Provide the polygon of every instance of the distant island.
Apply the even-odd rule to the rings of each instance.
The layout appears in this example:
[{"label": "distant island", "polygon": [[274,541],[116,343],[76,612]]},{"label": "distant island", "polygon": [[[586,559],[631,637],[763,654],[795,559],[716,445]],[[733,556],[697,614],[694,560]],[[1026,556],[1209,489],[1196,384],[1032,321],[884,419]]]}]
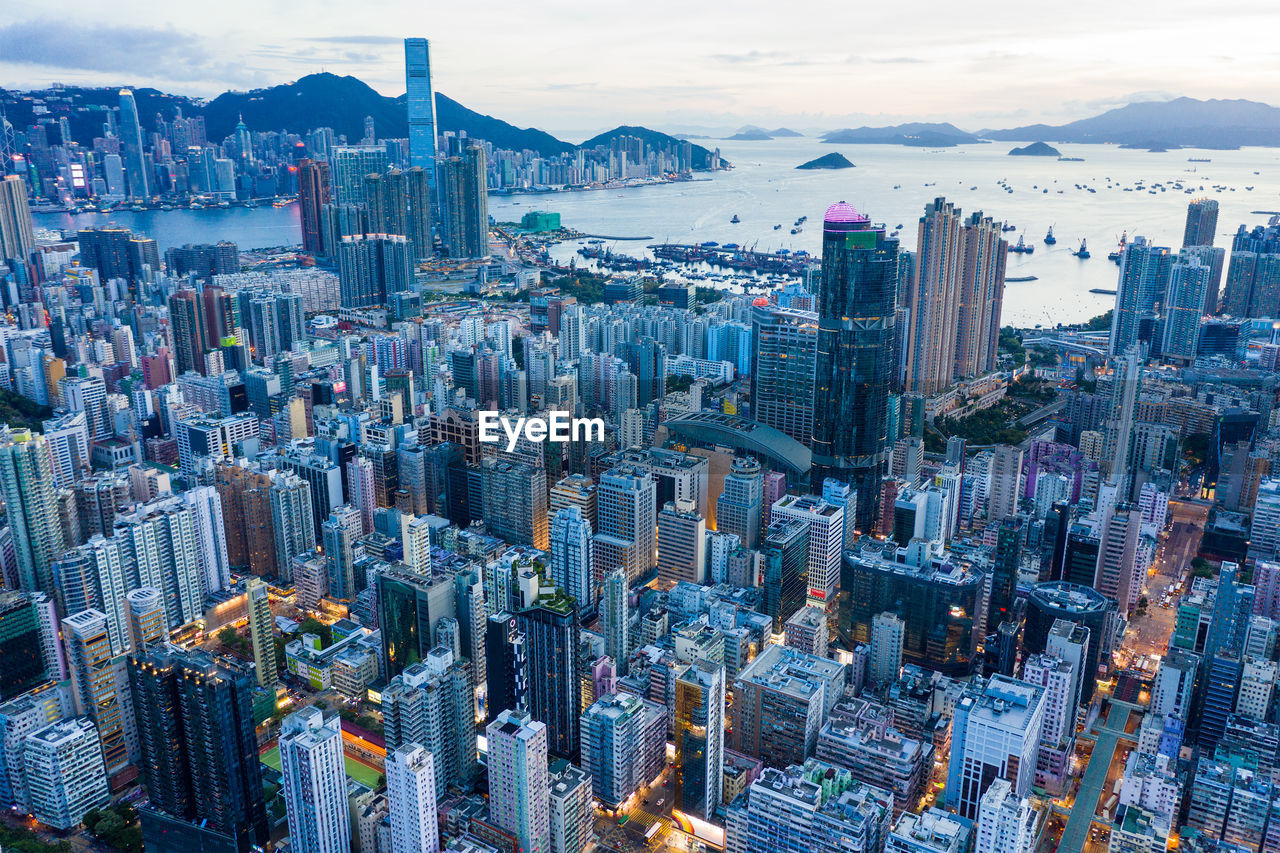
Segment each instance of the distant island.
[{"label": "distant island", "polygon": [[1043,142],[1036,142],[1023,147],[1016,147],[1008,152],[1010,156],[1046,156],[1061,157],[1061,151]]},{"label": "distant island", "polygon": [[832,152],[798,166],[795,169],[808,170],[817,170],[821,169],[830,170],[852,168],[856,166],[842,154],[838,152]]},{"label": "distant island", "polygon": [[804,135],[791,129],[783,127],[768,132],[771,137],[776,138],[799,138]]},{"label": "distant island", "polygon": [[827,133],[822,136],[822,142],[840,144],[898,144],[915,147],[939,148],[981,142],[979,138],[948,123],[908,123],[893,126],[848,128]]},{"label": "distant island", "polygon": [[762,130],[754,129],[742,130],[727,138],[729,141],[765,141],[773,139],[773,136]]}]

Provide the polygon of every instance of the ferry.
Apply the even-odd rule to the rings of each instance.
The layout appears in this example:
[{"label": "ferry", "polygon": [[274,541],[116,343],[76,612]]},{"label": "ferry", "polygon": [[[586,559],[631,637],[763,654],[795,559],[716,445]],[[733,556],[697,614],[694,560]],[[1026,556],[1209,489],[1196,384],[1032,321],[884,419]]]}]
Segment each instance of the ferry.
[{"label": "ferry", "polygon": [[734,214],[730,221],[731,224],[736,224],[742,222],[738,214]]},{"label": "ferry", "polygon": [[1086,240],[1082,238],[1079,248],[1071,253],[1079,259],[1087,259],[1091,257],[1089,250],[1087,248]]},{"label": "ferry", "polygon": [[1055,245],[1057,241],[1054,235],[1052,226],[1050,226],[1044,239],[1044,243],[1047,245]]}]

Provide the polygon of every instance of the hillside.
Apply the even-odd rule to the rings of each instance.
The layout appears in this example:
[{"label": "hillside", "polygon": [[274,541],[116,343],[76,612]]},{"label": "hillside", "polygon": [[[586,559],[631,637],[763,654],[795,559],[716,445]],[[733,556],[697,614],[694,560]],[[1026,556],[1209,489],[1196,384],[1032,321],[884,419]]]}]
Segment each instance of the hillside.
[{"label": "hillside", "polygon": [[[644,127],[623,125],[590,138],[580,144],[580,148],[589,149],[599,146],[608,146],[613,139],[622,136],[634,136],[642,139],[647,146],[669,145],[683,141],[676,137]],[[711,151],[697,144],[691,144],[693,168],[699,170],[708,168]]]},{"label": "hillside", "polygon": [[1183,97],[1169,101],[1134,103],[1108,111],[1100,115],[1057,126],[1038,124],[1002,130],[985,130],[978,132],[983,138],[996,140],[1089,143],[1111,143],[1145,148],[1168,147],[1235,148],[1248,145],[1280,146],[1280,109],[1260,102],[1244,100],[1200,100]]},{"label": "hillside", "polygon": [[851,162],[841,152],[831,152],[822,156],[795,167],[799,170],[826,170],[852,168],[856,165]]},{"label": "hillside", "polygon": [[1043,142],[1036,142],[1026,146],[1014,148],[1007,153],[1011,156],[1051,156],[1056,157],[1061,156],[1061,152],[1057,149]]},{"label": "hillside", "polygon": [[948,147],[960,144],[976,143],[981,141],[977,136],[963,131],[949,123],[926,123],[912,122],[893,126],[879,127],[865,127],[832,131],[822,136],[822,142],[841,144],[897,144],[919,147]]}]

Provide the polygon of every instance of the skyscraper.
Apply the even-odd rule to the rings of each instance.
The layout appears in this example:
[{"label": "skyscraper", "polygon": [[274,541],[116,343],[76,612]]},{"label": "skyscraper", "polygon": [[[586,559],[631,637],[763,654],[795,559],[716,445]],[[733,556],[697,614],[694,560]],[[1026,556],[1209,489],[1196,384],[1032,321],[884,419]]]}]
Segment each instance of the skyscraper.
[{"label": "skyscraper", "polygon": [[1002,778],[1010,781],[1012,793],[1019,797],[1027,796],[1034,782],[1038,743],[1042,723],[1044,688],[997,674],[984,684],[980,680],[969,687],[955,706],[946,792],[947,805],[971,820],[977,819],[981,801],[994,779]]},{"label": "skyscraper", "polygon": [[596,584],[607,570],[620,567],[626,570],[628,583],[634,583],[654,568],[656,556],[657,485],[654,476],[638,465],[623,465],[601,474],[597,492],[597,532],[595,542]]},{"label": "skyscraper", "polygon": [[26,185],[22,177],[18,175],[8,175],[0,179],[0,261],[11,259],[26,261],[35,247],[32,219]]},{"label": "skyscraper", "polygon": [[471,669],[468,661],[455,659],[451,651],[442,645],[431,650],[424,661],[413,665],[392,679],[383,692],[384,725],[388,748],[393,750],[407,745],[424,747],[432,755],[433,796],[444,797],[450,785],[469,790],[477,769],[475,716]]},{"label": "skyscraper", "polygon": [[[1159,348],[1160,356],[1187,364],[1194,362],[1198,345],[1200,325],[1212,280],[1212,268],[1191,253],[1181,251],[1172,265],[1163,309],[1162,338]],[[1216,291],[1212,297],[1215,304],[1217,300]]]},{"label": "skyscraper", "polygon": [[409,166],[427,170],[433,176],[429,178],[430,186],[435,187],[434,169],[436,164],[438,136],[436,118],[435,101],[430,68],[429,41],[424,38],[408,38],[404,40],[407,94],[406,98],[409,130]]},{"label": "skyscraper", "polygon": [[5,427],[0,430],[0,489],[3,493],[16,556],[19,586],[25,591],[42,591],[51,596],[56,593],[51,563],[64,549],[63,533],[58,521],[56,497],[53,487],[52,459],[48,444],[43,437],[28,430]]},{"label": "skyscraper", "polygon": [[320,254],[327,254],[331,249],[325,243],[322,213],[323,207],[331,202],[330,168],[327,162],[305,158],[300,160],[297,167],[299,208],[302,230],[302,245],[304,251]]},{"label": "skyscraper", "polygon": [[980,801],[976,825],[976,838],[975,849],[991,853],[1032,853],[1036,848],[1036,835],[1037,813],[1026,796],[1013,794],[1009,780],[998,778],[993,781]]},{"label": "skyscraper", "polygon": [[388,166],[387,150],[380,146],[346,146],[336,148],[330,153],[331,187],[335,204],[342,205],[355,204],[368,205],[366,175],[386,173]]},{"label": "skyscraper", "polygon": [[582,744],[582,768],[591,774],[595,796],[608,808],[616,808],[653,779],[662,769],[665,760],[666,716],[664,707],[644,698],[624,693],[604,695],[584,711],[581,718]]},{"label": "skyscraper", "polygon": [[942,197],[925,206],[925,212],[919,221],[916,261],[903,305],[908,310],[903,385],[905,391],[932,397],[950,386],[955,359],[956,334],[959,311],[960,279],[964,256],[960,211]]},{"label": "skyscraper", "polygon": [[1118,286],[1109,347],[1110,355],[1121,355],[1128,351],[1129,347],[1143,339],[1150,340],[1151,330],[1145,327],[1153,323],[1161,302],[1165,298],[1173,257],[1168,247],[1154,246],[1141,235],[1125,246],[1121,256]]},{"label": "skyscraper", "polygon": [[32,816],[41,823],[58,830],[71,830],[81,823],[86,813],[110,803],[109,790],[97,733],[89,720],[84,717],[57,721],[23,738],[22,757],[27,783],[27,796]]},{"label": "skyscraper", "polygon": [[886,611],[878,614],[872,619],[869,670],[868,675],[871,682],[885,689],[897,681],[901,671],[905,623],[894,613]]},{"label": "skyscraper", "polygon": [[624,568],[615,568],[605,575],[600,607],[600,625],[605,644],[605,654],[613,659],[618,675],[625,675],[628,667],[627,659],[630,652],[629,633],[629,586]]},{"label": "skyscraper", "polygon": [[858,493],[858,530],[870,530],[877,511],[880,479],[887,457],[887,409],[892,373],[895,305],[898,273],[898,242],[850,205],[840,202],[829,207],[824,217],[822,280],[819,295],[818,353],[814,391],[813,482],[830,477],[854,485]]},{"label": "skyscraper", "polygon": [[1213,246],[1218,218],[1219,206],[1216,200],[1208,198],[1199,198],[1191,201],[1188,206],[1182,246]]},{"label": "skyscraper", "polygon": [[679,666],[676,671],[674,706],[674,745],[675,749],[673,807],[684,814],[704,820],[711,819],[722,798],[724,750],[725,671],[723,666],[700,658],[693,663]]},{"label": "skyscraper", "polygon": [[102,754],[109,774],[118,773],[130,763],[131,748],[137,740],[131,696],[128,687],[123,650],[117,652],[112,648],[106,615],[99,610],[89,609],[63,619],[62,626],[77,709],[92,718],[102,742]]},{"label": "skyscraper", "polygon": [[290,577],[292,557],[312,553],[316,543],[311,484],[292,472],[279,472],[274,475],[269,494],[275,542],[277,572],[286,581]]},{"label": "skyscraper", "polygon": [[995,369],[1009,244],[1002,238],[1001,223],[976,211],[965,220],[961,237],[964,249],[963,265],[961,269],[958,320],[955,338],[955,355],[954,376],[968,378],[987,374]]},{"label": "skyscraper", "polygon": [[483,258],[489,256],[489,221],[487,201],[487,174],[484,148],[471,144],[462,155],[446,159],[439,166],[439,203],[445,251],[452,258]]},{"label": "skyscraper", "polygon": [[673,584],[682,580],[701,584],[706,582],[706,526],[693,501],[678,500],[666,503],[657,516],[657,532],[658,538],[657,565],[659,580]]},{"label": "skyscraper", "polygon": [[400,746],[388,754],[386,763],[387,791],[393,851],[416,851],[420,853],[436,853],[439,849],[439,834],[437,822],[436,782],[432,754],[420,745],[409,743]]},{"label": "skyscraper", "polygon": [[[833,506],[820,498],[810,495],[802,496],[786,495],[774,504],[771,510],[771,518],[774,524],[786,520],[804,522],[807,526],[808,537],[807,602],[830,611],[835,603],[835,594],[839,584],[842,547],[845,526],[844,507]],[[791,614],[780,613],[779,627]]]},{"label": "skyscraper", "polygon": [[755,420],[779,430],[809,447],[813,438],[814,404],[814,379],[818,353],[818,315],[813,312],[769,305],[752,308],[752,332],[751,413]]},{"label": "skyscraper", "polygon": [[760,538],[763,496],[763,482],[760,463],[752,457],[734,457],[730,472],[724,478],[723,490],[716,503],[716,531],[738,536],[743,547],[756,548]]},{"label": "skyscraper", "polygon": [[579,618],[577,604],[557,591],[543,597],[546,590],[535,585],[526,607],[515,614],[518,627],[527,640],[528,658],[528,707],[534,717],[546,723],[549,749],[558,755],[572,758],[578,754],[578,720],[581,712],[582,698],[579,680]]},{"label": "skyscraper", "polygon": [[136,102],[132,90],[122,89],[119,94],[119,130],[123,146],[130,198],[136,201],[144,201],[151,197],[149,177],[143,150],[143,139]]},{"label": "skyscraper", "polygon": [[319,708],[310,707],[291,714],[284,720],[279,740],[281,771],[291,847],[299,853],[346,853],[350,848],[350,828],[340,719],[336,714],[327,719]]},{"label": "skyscraper", "polygon": [[550,785],[548,769],[548,738],[546,726],[525,711],[506,710],[487,726],[489,758],[490,817],[499,827],[515,836],[523,853],[550,853]]}]

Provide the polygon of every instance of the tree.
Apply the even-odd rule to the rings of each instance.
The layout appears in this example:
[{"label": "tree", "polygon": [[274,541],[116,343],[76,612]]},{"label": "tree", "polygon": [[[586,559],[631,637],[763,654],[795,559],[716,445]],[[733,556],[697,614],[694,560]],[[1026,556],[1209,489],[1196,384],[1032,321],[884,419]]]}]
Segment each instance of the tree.
[{"label": "tree", "polygon": [[1026,353],[1016,329],[1010,326],[1000,329],[998,345],[999,351],[1011,355],[1018,364],[1025,363]]},{"label": "tree", "polygon": [[1111,329],[1113,322],[1114,309],[1110,309],[1103,314],[1093,317],[1082,326],[1082,329],[1086,331],[1108,331]]},{"label": "tree", "polygon": [[1191,561],[1191,569],[1193,577],[1202,578],[1210,578],[1214,576],[1214,569],[1212,564],[1207,560],[1198,556]]},{"label": "tree", "polygon": [[308,617],[299,624],[298,634],[314,634],[319,636],[321,641],[321,649],[331,645],[333,641],[332,630],[330,626],[324,624],[314,617]]},{"label": "tree", "polygon": [[666,382],[666,391],[669,393],[675,391],[688,391],[694,381],[692,376],[678,374],[668,374]]}]

